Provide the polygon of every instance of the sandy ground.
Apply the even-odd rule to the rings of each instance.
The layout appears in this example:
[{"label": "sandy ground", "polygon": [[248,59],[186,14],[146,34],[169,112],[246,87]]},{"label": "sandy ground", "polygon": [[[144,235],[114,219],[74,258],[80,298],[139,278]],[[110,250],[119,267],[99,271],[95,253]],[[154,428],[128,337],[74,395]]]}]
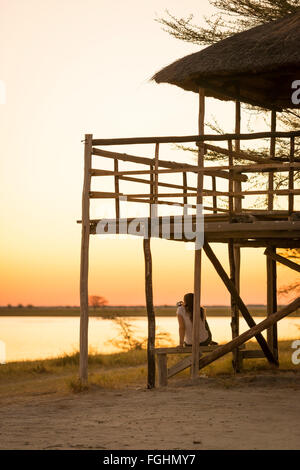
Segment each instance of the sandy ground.
[{"label": "sandy ground", "polygon": [[192,385],[187,379],[174,381],[167,388],[151,390],[141,389],[112,390],[94,389],[84,393],[63,395],[37,393],[31,396],[2,399],[0,406],[0,417],[1,449],[185,449],[300,449],[300,374],[287,373],[278,375],[267,375],[252,377],[245,376],[226,380],[202,378]]}]

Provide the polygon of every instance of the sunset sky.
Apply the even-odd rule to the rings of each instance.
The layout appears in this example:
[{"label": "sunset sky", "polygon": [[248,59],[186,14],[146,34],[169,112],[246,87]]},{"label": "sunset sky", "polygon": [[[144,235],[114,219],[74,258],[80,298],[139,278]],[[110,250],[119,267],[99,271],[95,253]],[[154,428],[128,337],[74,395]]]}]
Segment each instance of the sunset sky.
[{"label": "sunset sky", "polygon": [[[158,85],[148,80],[156,71],[180,57],[199,50],[198,46],[178,41],[164,32],[155,18],[165,15],[165,8],[177,16],[195,15],[194,21],[201,23],[203,15],[214,13],[207,0],[191,0],[184,2],[177,0],[110,0],[0,0],[0,43],[1,82],[6,86],[6,103],[0,105],[1,151],[0,164],[1,186],[0,304],[79,305],[79,271],[81,226],[75,222],[81,218],[81,199],[83,176],[83,139],[86,132],[99,138],[114,137],[197,134],[198,96],[170,85]],[[145,304],[142,239],[110,239],[92,236],[90,247],[90,294],[102,295],[113,305]],[[185,293],[193,290],[193,253],[180,242],[152,240],[154,304],[175,304]],[[241,295],[247,303],[266,303],[264,249],[243,249]],[[203,304],[229,304],[229,295],[205,258],[203,276]],[[234,104],[209,99],[207,105],[207,122],[215,115],[225,131],[233,131]],[[289,268],[278,266],[278,285],[286,284],[296,278]],[[91,216],[111,214],[111,203],[97,202],[97,208],[93,206]],[[122,147],[122,151],[154,157],[154,146],[143,148]],[[178,151],[172,157],[171,146],[162,147],[162,157],[179,161]],[[227,247],[215,244],[216,252],[227,266]],[[110,182],[99,181],[99,187],[108,189]],[[264,130],[265,123],[258,119],[255,125]],[[185,157],[192,163],[193,157]]]}]

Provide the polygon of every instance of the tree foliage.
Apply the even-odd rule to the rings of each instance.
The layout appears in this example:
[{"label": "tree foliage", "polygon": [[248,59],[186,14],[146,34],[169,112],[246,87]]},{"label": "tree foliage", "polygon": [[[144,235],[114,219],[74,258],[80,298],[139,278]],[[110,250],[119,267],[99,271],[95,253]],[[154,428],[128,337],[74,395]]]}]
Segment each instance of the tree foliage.
[{"label": "tree foliage", "polygon": [[[203,25],[198,25],[194,23],[194,15],[192,14],[185,18],[179,18],[172,14],[167,9],[165,17],[156,19],[162,26],[163,30],[177,39],[202,46],[209,46],[232,35],[262,24],[279,19],[289,14],[295,13],[300,6],[300,0],[209,0],[209,2],[215,9],[215,13],[210,16],[204,16],[204,20]],[[279,122],[287,130],[299,130],[300,114],[299,110],[285,110],[278,117]],[[276,145],[276,156],[281,157],[287,157],[289,154],[289,142],[285,139],[278,139]],[[287,175],[283,173],[274,173],[274,188],[277,189],[286,185],[288,181]],[[213,161],[221,161],[227,158],[216,152],[208,152],[206,158]],[[256,149],[254,154],[267,157],[270,149],[263,145],[260,149]],[[218,133],[223,132],[217,122],[212,123],[206,123],[212,130]],[[250,184],[252,187],[258,184],[258,177],[250,176]],[[257,112],[257,108],[252,107],[249,105],[243,105],[250,113]],[[300,157],[300,145],[295,145],[295,157]],[[295,182],[300,180],[300,171],[294,173]],[[190,148],[181,146],[182,149],[194,152],[196,150]],[[253,153],[253,150],[247,148],[247,152]],[[295,291],[296,287],[291,285],[291,290]]]},{"label": "tree foliage", "polygon": [[[214,7],[216,12],[209,17],[204,15],[204,25],[198,25],[193,22],[194,15],[190,14],[187,18],[179,18],[172,14],[166,9],[166,17],[156,19],[162,26],[163,30],[177,39],[202,46],[208,46],[233,35],[261,24],[276,20],[293,13],[300,7],[300,0],[209,0],[209,3]],[[285,130],[299,130],[300,114],[299,110],[286,110],[278,116],[278,120]],[[276,148],[276,157],[287,157],[289,154],[289,143],[287,139],[277,139]],[[274,173],[274,190],[286,185],[288,181],[288,176],[283,173]],[[269,148],[263,144],[260,148],[256,148],[254,152],[251,148],[247,149],[247,153],[258,155],[262,157],[269,157]],[[216,152],[207,152],[206,159],[213,161],[221,161],[227,158]],[[217,122],[205,123],[209,128],[217,133],[224,133]],[[249,105],[244,104],[243,108],[248,110],[250,115],[257,112],[262,113],[262,111]],[[257,177],[250,176],[250,184],[253,188],[257,183]],[[300,158],[300,146],[296,144],[295,149],[295,157]],[[300,172],[298,171],[293,174],[296,181],[300,180]],[[181,146],[181,148],[187,150],[196,152],[193,149]],[[266,120],[269,119],[266,115]],[[241,163],[247,163],[247,161]]]},{"label": "tree foliage", "polygon": [[210,4],[216,8],[216,13],[210,17],[204,16],[204,27],[193,23],[194,14],[190,14],[187,18],[178,18],[166,10],[166,17],[156,19],[162,25],[164,30],[176,38],[181,40],[200,45],[207,46],[224,39],[234,34],[251,28],[255,26],[279,19],[284,16],[295,12],[300,5],[300,0],[216,0],[209,0]]},{"label": "tree foliage", "polygon": [[101,296],[92,295],[90,296],[89,297],[89,305],[95,309],[96,308],[98,308],[104,306],[108,304],[108,302],[105,298]]}]

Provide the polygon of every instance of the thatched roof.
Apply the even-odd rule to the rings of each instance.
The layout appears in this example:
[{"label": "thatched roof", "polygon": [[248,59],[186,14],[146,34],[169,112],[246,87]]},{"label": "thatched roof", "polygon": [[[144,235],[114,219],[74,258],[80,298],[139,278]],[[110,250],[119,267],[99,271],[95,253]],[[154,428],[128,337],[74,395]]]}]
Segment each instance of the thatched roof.
[{"label": "thatched roof", "polygon": [[291,101],[291,84],[293,80],[300,80],[300,7],[297,12],[279,20],[268,23],[234,35],[209,47],[180,59],[155,74],[153,78],[157,83],[168,83],[176,85],[186,90],[198,92],[200,85],[206,89],[206,95],[225,100],[237,98],[239,93],[241,101],[269,108],[278,108],[295,107]]}]

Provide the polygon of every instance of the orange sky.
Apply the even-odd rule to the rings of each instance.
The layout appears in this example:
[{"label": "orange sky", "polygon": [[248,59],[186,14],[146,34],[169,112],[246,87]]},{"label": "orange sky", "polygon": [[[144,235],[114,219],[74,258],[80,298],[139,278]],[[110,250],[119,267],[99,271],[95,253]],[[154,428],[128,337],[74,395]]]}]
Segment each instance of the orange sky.
[{"label": "orange sky", "polygon": [[[204,15],[213,13],[207,1],[152,0],[148,2],[114,0],[110,2],[98,0],[0,0],[1,78],[6,87],[6,104],[0,105],[1,151],[0,169],[1,183],[0,305],[21,303],[39,305],[79,305],[80,226],[75,221],[81,217],[81,197],[83,173],[83,135],[91,132],[97,137],[112,137],[195,134],[197,130],[197,95],[167,85],[159,86],[147,80],[160,68],[178,58],[198,50],[197,46],[175,40],[162,31],[155,19],[168,9],[179,17],[194,12],[196,22]],[[144,304],[144,273],[142,239],[110,240],[96,236],[91,239],[90,262],[90,293],[106,296],[110,304]],[[173,304],[193,288],[193,252],[187,250],[183,244],[153,239],[154,287],[155,304]],[[245,249],[243,253],[242,294],[247,303],[265,303],[265,260],[260,249]],[[227,292],[205,259],[203,273],[203,302],[207,304],[223,304],[229,301]],[[225,130],[232,131],[234,105],[208,100],[207,118],[216,117]],[[278,267],[279,284],[286,284],[295,277],[287,268]],[[98,208],[93,208],[92,216],[105,215],[111,211],[110,203],[98,204]],[[227,251],[225,247],[215,246],[226,267]],[[179,159],[178,155],[171,156],[171,146],[165,146],[163,158]],[[141,149],[146,156],[153,156],[153,148]],[[101,188],[108,188],[110,183],[102,180],[99,184]],[[128,152],[139,154],[137,149],[127,148]],[[261,128],[263,124],[259,119],[255,124]]]}]

